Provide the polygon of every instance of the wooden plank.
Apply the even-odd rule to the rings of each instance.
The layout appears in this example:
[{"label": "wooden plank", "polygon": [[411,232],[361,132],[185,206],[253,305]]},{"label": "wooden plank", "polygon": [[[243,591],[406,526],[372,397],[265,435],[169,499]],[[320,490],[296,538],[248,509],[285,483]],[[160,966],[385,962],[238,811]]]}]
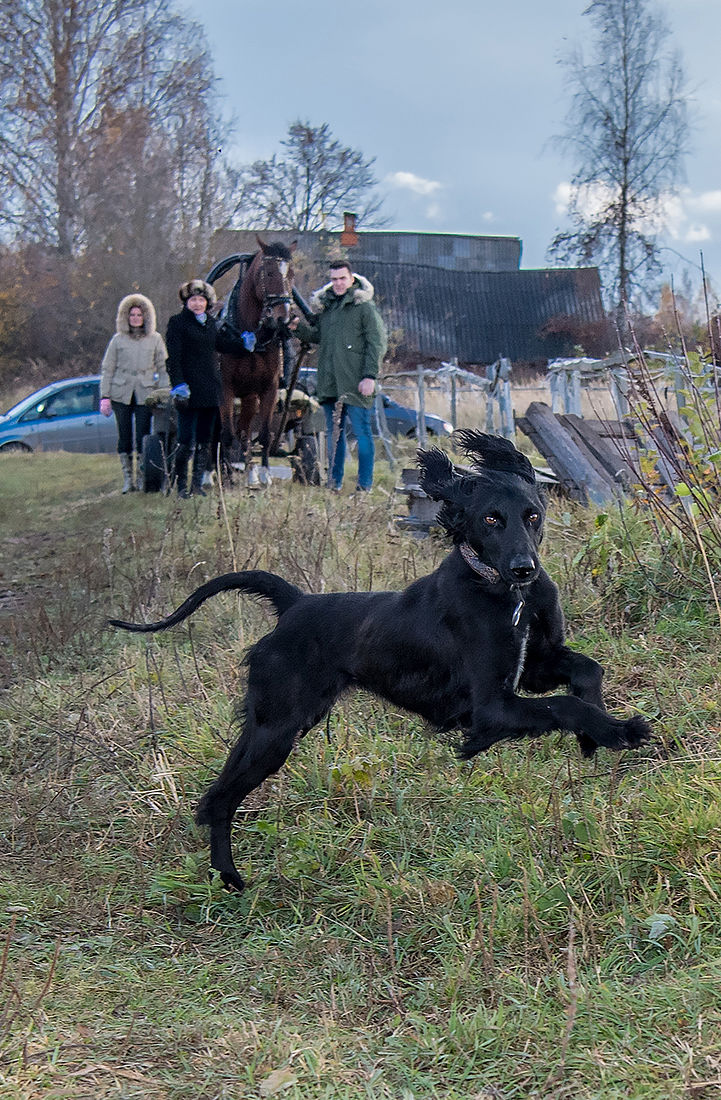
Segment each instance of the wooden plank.
[{"label": "wooden plank", "polygon": [[541,434],[537,431],[534,423],[528,417],[516,417],[516,428],[529,438],[538,452],[548,461],[556,479],[556,484],[572,499],[583,504],[588,504],[587,497],[581,487],[577,486],[573,479],[568,477],[565,472],[559,472],[558,464],[551,461],[552,453]]},{"label": "wooden plank", "polygon": [[610,478],[612,483],[620,489],[627,490],[638,481],[638,475],[628,460],[629,455],[627,441],[616,440],[610,443],[608,436],[603,436],[597,432],[593,421],[587,421],[573,414],[558,416],[558,420],[570,433],[592,464],[602,476]]},{"label": "wooden plank", "polygon": [[638,439],[633,425],[627,421],[598,419],[595,418],[585,421],[602,439],[634,440]]},{"label": "wooden plank", "polygon": [[[525,417],[518,421],[519,428],[527,434],[559,478],[560,483],[573,498],[584,503],[592,502],[603,505],[617,498],[620,490],[608,474],[600,471],[581,449],[566,428],[561,425],[549,407],[544,402],[533,402],[528,406]],[[527,429],[529,425],[532,430],[532,435]]]}]

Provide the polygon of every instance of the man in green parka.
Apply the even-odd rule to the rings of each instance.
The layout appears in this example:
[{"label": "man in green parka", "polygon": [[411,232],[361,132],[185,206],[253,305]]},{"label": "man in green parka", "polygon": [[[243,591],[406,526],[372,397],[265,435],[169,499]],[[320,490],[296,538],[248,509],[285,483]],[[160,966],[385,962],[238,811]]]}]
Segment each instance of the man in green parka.
[{"label": "man in green parka", "polygon": [[373,301],[374,291],[370,281],[352,272],[348,262],[340,260],[330,264],[330,282],[311,297],[311,307],[316,315],[309,325],[295,318],[289,326],[303,342],[319,344],[316,397],[324,408],[328,435],[329,481],[332,491],[341,492],[346,452],[346,421],[350,421],[358,446],[358,490],[367,491],[373,486],[374,444],[371,427],[371,413],[376,380],[387,345],[387,339],[384,324]]}]

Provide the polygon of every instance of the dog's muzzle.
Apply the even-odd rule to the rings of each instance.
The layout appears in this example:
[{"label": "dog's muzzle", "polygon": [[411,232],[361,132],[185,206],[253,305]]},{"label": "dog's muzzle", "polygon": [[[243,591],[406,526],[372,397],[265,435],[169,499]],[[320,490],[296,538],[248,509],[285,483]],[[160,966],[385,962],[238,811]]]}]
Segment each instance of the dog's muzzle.
[{"label": "dog's muzzle", "polygon": [[535,578],[538,566],[536,561],[530,556],[517,556],[509,561],[509,569],[518,584],[522,584],[527,583]]}]

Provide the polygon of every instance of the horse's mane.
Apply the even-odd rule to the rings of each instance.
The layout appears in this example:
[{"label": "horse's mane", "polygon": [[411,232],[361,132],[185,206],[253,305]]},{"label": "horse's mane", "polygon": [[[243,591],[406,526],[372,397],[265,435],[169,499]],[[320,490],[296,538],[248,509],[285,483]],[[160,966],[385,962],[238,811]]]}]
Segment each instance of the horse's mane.
[{"label": "horse's mane", "polygon": [[290,261],[292,258],[291,250],[281,242],[276,241],[265,245],[263,250],[264,254],[280,259]]}]

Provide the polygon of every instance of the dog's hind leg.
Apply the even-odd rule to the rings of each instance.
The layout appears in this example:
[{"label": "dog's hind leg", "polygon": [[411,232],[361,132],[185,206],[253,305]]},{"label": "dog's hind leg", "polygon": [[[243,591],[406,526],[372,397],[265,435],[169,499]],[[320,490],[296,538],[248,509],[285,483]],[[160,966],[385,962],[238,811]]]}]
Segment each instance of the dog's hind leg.
[{"label": "dog's hind leg", "polygon": [[201,799],[196,814],[198,824],[210,826],[211,865],[220,875],[226,886],[240,890],[244,889],[244,882],[234,864],[231,845],[231,826],[236,811],[245,798],[271,775],[279,770],[289,755],[298,736],[302,731],[295,726],[273,727],[257,725],[248,718],[241,736],[231,751],[220,774]]},{"label": "dog's hind leg", "polygon": [[282,626],[255,645],[248,658],[249,674],[243,732],[230,752],[221,772],[199,803],[196,820],[210,827],[211,863],[227,886],[242,890],[244,883],[234,864],[231,847],[231,825],[236,810],[247,796],[281,768],[299,738],[323,719],[338,696],[348,686],[348,677],[329,661],[319,666],[298,648],[293,651],[288,640],[282,636]]},{"label": "dog's hind leg", "polygon": [[221,772],[200,800],[196,814],[197,825],[208,825],[210,829],[210,865],[218,871],[221,879],[230,889],[243,890],[244,883],[233,860],[230,833],[233,818],[240,804],[271,775],[282,768],[297,741],[324,718],[331,704],[330,699],[323,711],[310,714],[302,725],[292,716],[283,719],[278,716],[273,724],[256,722],[252,707],[248,707],[242,734],[231,750]]}]

